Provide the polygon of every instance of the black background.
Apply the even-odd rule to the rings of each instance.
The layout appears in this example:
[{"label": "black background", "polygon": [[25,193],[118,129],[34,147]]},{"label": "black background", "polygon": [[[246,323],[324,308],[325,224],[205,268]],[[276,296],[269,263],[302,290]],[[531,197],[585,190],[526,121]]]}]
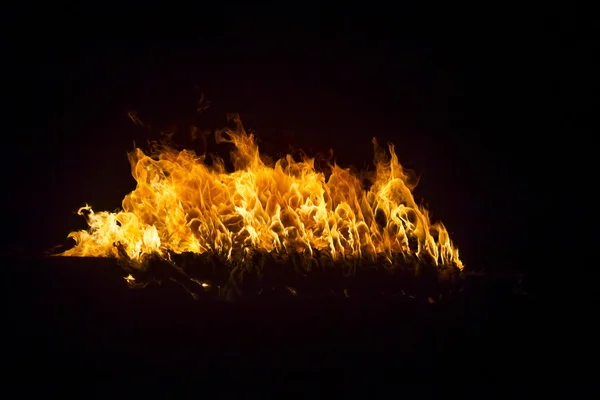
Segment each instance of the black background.
[{"label": "black background", "polygon": [[[565,72],[575,62],[582,73],[586,69],[585,25],[578,25],[576,13],[566,9],[544,10],[470,5],[402,7],[399,10],[363,4],[326,7],[290,6],[231,6],[150,10],[149,6],[96,9],[91,6],[37,11],[35,19],[16,14],[21,28],[36,31],[35,38],[8,41],[9,65],[15,68],[5,76],[11,106],[6,109],[12,123],[4,139],[10,238],[4,241],[11,259],[34,259],[65,238],[69,231],[85,227],[74,213],[81,206],[89,202],[97,210],[114,210],[134,187],[126,155],[135,143],[143,146],[156,130],[178,127],[175,139],[185,145],[190,124],[216,129],[226,124],[225,113],[239,112],[246,128],[256,131],[262,150],[274,157],[298,147],[310,154],[333,149],[338,163],[363,168],[372,164],[371,138],[394,143],[401,162],[422,176],[415,195],[428,203],[434,219],[443,220],[459,248],[466,268],[491,272],[520,272],[535,283],[549,265],[539,260],[553,190],[549,184],[558,176],[547,177],[547,165],[556,162],[562,142],[577,120],[566,104],[575,100],[565,94],[577,87],[578,75]],[[81,360],[103,354],[93,340],[103,341],[105,347],[125,352],[123,342],[158,342],[169,339],[186,343],[197,337],[191,334],[150,334],[173,315],[190,319],[202,307],[190,305],[173,294],[148,291],[150,294],[126,294],[118,271],[89,266],[90,277],[71,262],[41,261],[62,272],[22,262],[20,284],[11,283],[10,301],[27,303],[29,314],[17,312],[22,329],[38,330],[38,315],[46,324],[47,337],[26,355],[50,363],[57,354],[74,354],[69,360],[84,364],[91,375],[98,368],[114,378],[114,370],[106,366],[124,362],[129,356],[106,356],[101,368]],[[484,301],[475,296],[455,307],[469,309],[469,302],[485,304],[475,314],[497,322],[486,325],[476,318],[465,324],[442,323],[460,311],[437,311],[430,324],[406,317],[413,328],[411,337],[424,339],[418,353],[413,347],[402,368],[410,370],[410,356],[423,363],[416,371],[428,371],[434,341],[455,339],[463,327],[478,326],[489,334],[485,347],[503,340],[493,327],[531,322],[531,306],[509,302],[496,321],[486,305],[503,302],[488,294]],[[230,344],[245,334],[240,318],[227,318],[208,310],[214,324],[230,324],[231,334],[216,329],[213,336],[227,336]],[[453,345],[440,343],[436,350],[449,360],[468,358],[480,352],[473,347],[448,350]],[[531,349],[517,333],[528,329],[516,329],[511,334],[514,340],[501,349],[512,348],[516,358]],[[391,347],[401,324],[395,316],[386,328],[388,339],[379,339]],[[132,124],[126,112],[136,111],[142,120],[153,124],[153,133]],[[52,351],[50,343],[72,329],[95,333],[92,338],[71,333]],[[194,112],[200,92],[212,103],[200,117]],[[473,374],[495,359],[479,355],[469,368]],[[120,309],[142,316],[126,323],[112,311]],[[455,334],[421,335],[420,330],[453,329]],[[232,359],[238,370],[264,364]],[[378,363],[378,357],[386,358],[384,349],[358,363]],[[258,311],[271,325],[280,315]],[[310,326],[329,332],[325,326],[338,326],[312,321]],[[151,370],[152,362],[138,361],[135,366]],[[166,350],[159,363],[175,362]],[[460,340],[475,343],[474,331]],[[111,317],[82,317],[93,312]],[[154,40],[149,38],[179,37],[179,40]],[[360,327],[367,324],[355,315]]]}]

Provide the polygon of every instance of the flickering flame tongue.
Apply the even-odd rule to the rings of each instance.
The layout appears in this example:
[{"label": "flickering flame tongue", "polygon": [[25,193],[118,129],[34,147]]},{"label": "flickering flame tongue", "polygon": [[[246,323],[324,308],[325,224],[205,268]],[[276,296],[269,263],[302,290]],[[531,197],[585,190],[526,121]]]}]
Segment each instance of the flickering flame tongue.
[{"label": "flickering flame tongue", "polygon": [[95,212],[88,206],[81,208],[79,214],[86,215],[89,226],[87,231],[72,232],[69,236],[76,241],[76,246],[60,255],[69,256],[120,257],[116,242],[130,259],[142,262],[149,254],[167,257],[171,253],[199,253],[212,252],[223,255],[228,259],[243,259],[255,251],[289,254],[296,252],[310,257],[316,249],[336,260],[375,256],[392,260],[392,254],[403,254],[407,260],[425,259],[438,266],[463,266],[444,226],[439,222],[431,223],[427,211],[416,204],[412,192],[417,180],[399,164],[393,145],[389,145],[390,158],[374,139],[376,172],[369,188],[365,188],[360,177],[333,163],[329,178],[315,169],[314,159],[307,158],[297,162],[289,155],[271,165],[262,160],[253,135],[246,133],[236,116],[236,128],[217,132],[217,142],[229,142],[235,146],[232,156],[235,172],[227,173],[223,160],[216,158],[209,164],[205,162],[205,156],[198,156],[192,151],[179,151],[167,146],[157,146],[151,156],[138,149],[129,154],[133,177],[137,180],[137,188],[124,198],[120,212]]}]

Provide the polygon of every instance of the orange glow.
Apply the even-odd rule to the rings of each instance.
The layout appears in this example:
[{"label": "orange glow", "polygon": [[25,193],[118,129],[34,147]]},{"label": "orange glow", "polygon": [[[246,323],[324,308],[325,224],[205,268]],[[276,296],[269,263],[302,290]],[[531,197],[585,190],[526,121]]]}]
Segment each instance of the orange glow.
[{"label": "orange glow", "polygon": [[413,264],[423,261],[439,267],[454,266],[462,270],[463,265],[444,225],[439,222],[431,223],[427,209],[416,204],[412,193],[417,181],[412,173],[401,166],[391,143],[386,153],[373,138],[375,170],[366,187],[359,175],[332,163],[330,176],[315,169],[314,159],[295,160],[289,155],[272,163],[261,158],[253,135],[246,132],[236,115],[234,128],[216,132],[217,143],[232,143],[235,147],[232,156],[235,171],[227,172],[222,159],[215,158],[208,164],[206,157],[187,150],[180,151],[165,145],[155,145],[150,155],[137,148],[128,156],[137,186],[122,202],[122,212],[95,212],[87,205],[79,210],[79,215],[85,215],[89,226],[88,230],[70,233],[77,245],[59,255],[66,256],[120,257],[128,257],[142,268],[147,257],[156,256],[168,259],[171,254],[212,252],[229,261],[247,260],[256,253],[273,254],[283,257],[297,252],[309,260],[318,253],[351,266],[359,259],[382,259],[392,263],[395,256],[401,254],[406,262]]}]

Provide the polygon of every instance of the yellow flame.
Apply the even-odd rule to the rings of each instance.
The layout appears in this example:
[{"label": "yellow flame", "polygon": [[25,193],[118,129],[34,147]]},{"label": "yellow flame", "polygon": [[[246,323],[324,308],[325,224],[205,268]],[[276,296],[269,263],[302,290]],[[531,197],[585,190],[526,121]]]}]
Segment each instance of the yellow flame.
[{"label": "yellow flame", "polygon": [[210,163],[192,151],[174,149],[168,146],[157,146],[150,156],[138,148],[129,154],[133,177],[137,180],[137,188],[126,196],[119,212],[95,212],[87,205],[78,211],[80,215],[86,215],[89,226],[87,231],[72,232],[69,236],[76,241],[76,246],[60,255],[69,256],[120,257],[114,243],[119,243],[131,260],[142,261],[149,255],[167,257],[171,253],[198,253],[213,252],[223,255],[229,260],[242,260],[254,251],[288,253],[297,252],[309,257],[317,250],[335,260],[344,260],[375,256],[391,260],[393,254],[402,254],[408,260],[426,259],[438,266],[455,266],[462,270],[463,265],[444,225],[440,222],[432,223],[427,210],[416,204],[412,192],[417,182],[413,174],[400,165],[393,146],[389,144],[389,155],[373,140],[376,168],[369,187],[365,187],[358,175],[333,163],[329,177],[315,169],[315,160],[307,157],[298,162],[288,155],[272,164],[261,159],[254,135],[246,133],[236,116],[236,128],[217,131],[217,143],[232,143],[235,147],[232,156],[235,172],[226,172],[223,160],[217,157]]}]

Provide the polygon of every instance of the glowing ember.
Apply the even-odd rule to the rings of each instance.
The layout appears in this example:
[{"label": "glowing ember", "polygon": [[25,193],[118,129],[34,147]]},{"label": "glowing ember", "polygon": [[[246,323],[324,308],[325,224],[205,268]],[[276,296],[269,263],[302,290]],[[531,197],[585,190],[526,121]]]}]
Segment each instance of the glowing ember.
[{"label": "glowing ember", "polygon": [[[189,252],[198,254],[211,252],[231,261],[247,260],[255,253],[276,254],[283,257],[295,253],[310,259],[316,253],[352,264],[352,260],[382,258],[390,262],[400,253],[409,264],[424,261],[439,267],[452,266],[464,268],[442,222],[431,223],[427,210],[416,204],[412,194],[416,181],[413,174],[400,165],[393,146],[389,144],[389,155],[374,141],[376,170],[370,175],[368,188],[358,175],[333,163],[329,176],[315,169],[314,159],[294,160],[290,154],[272,164],[261,158],[253,135],[245,132],[238,117],[234,117],[236,128],[217,131],[217,143],[228,142],[235,146],[232,156],[235,172],[227,172],[222,159],[214,158],[211,163],[204,162],[206,157],[187,150],[180,151],[165,145],[156,145],[150,155],[137,148],[128,155],[138,187],[122,201],[123,210],[118,212],[94,212],[90,206],[82,207],[78,213],[87,217],[89,227],[87,231],[72,232],[69,236],[76,241],[75,247],[59,255],[128,258],[141,267],[151,255],[170,260],[170,255]],[[134,278],[130,275],[125,279],[133,283]]]}]

